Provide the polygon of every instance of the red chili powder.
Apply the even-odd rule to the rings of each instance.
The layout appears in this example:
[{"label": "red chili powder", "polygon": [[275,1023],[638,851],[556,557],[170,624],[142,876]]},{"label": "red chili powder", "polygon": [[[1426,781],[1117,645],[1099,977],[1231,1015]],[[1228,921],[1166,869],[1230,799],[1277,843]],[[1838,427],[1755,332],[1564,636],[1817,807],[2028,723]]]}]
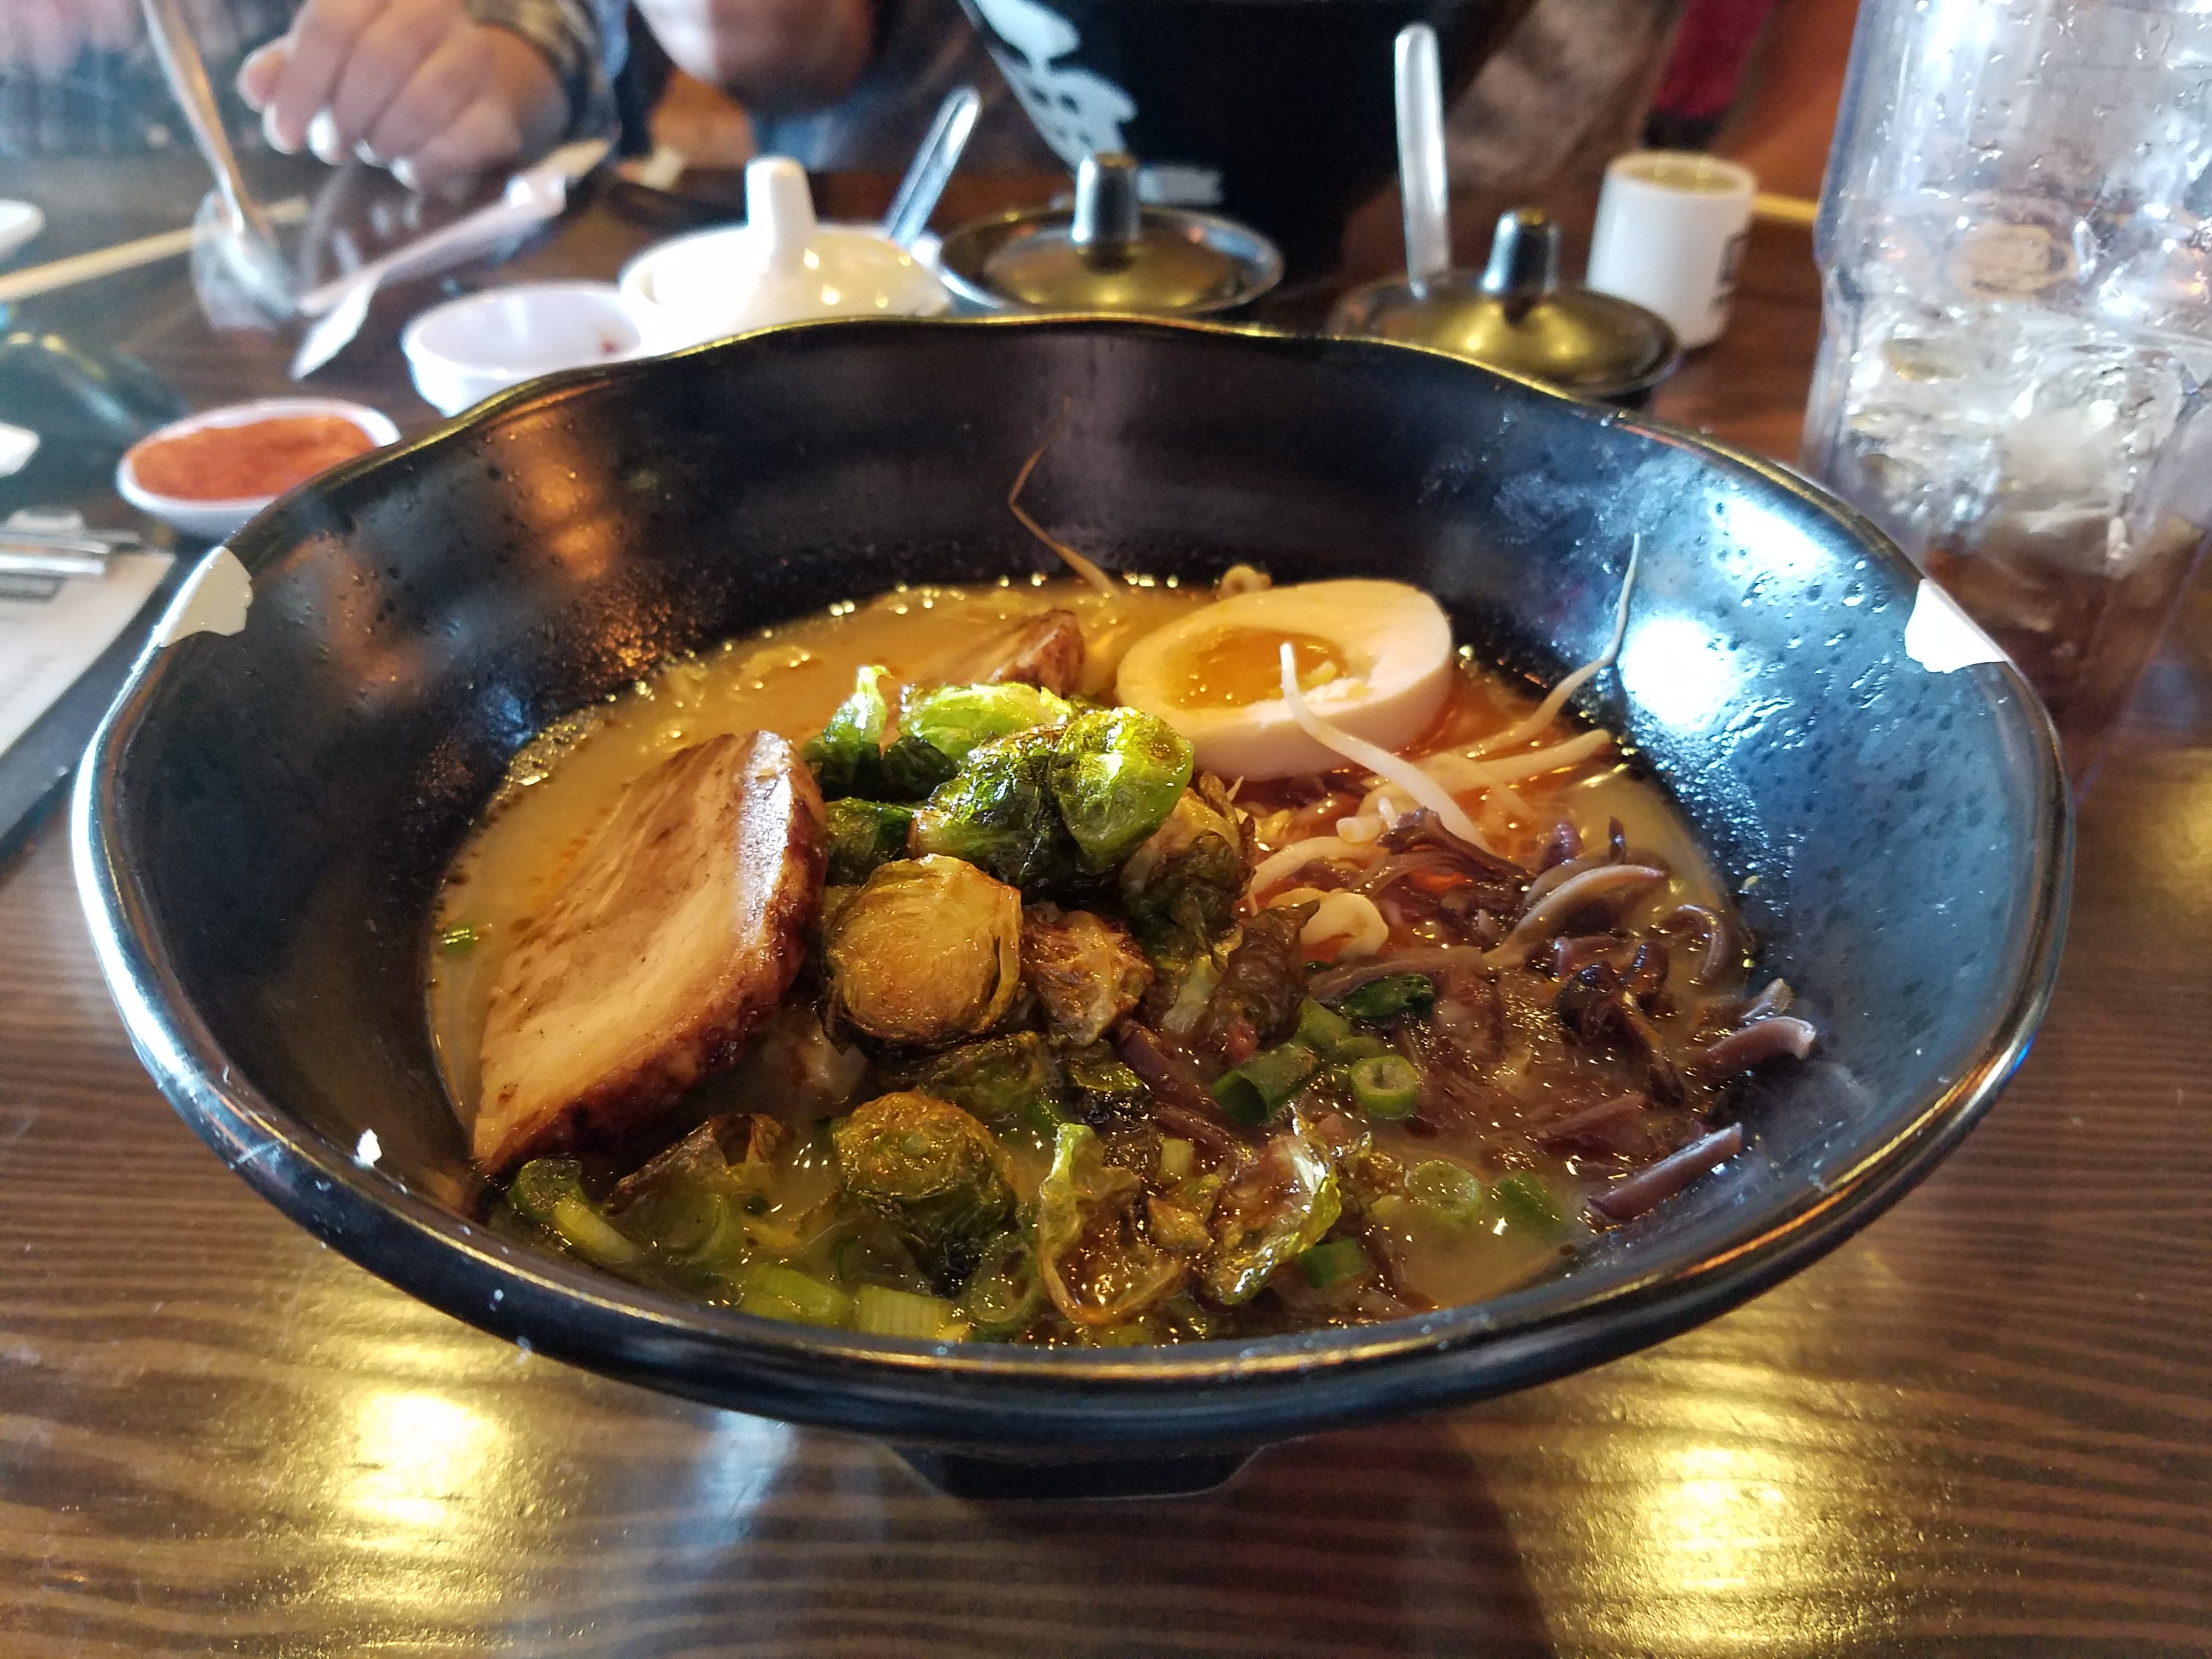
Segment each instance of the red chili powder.
[{"label": "red chili powder", "polygon": [[214,427],[144,443],[132,452],[131,466],[139,484],[149,492],[177,499],[216,501],[273,496],[375,447],[371,437],[350,420],[333,416],[292,416],[270,418],[236,426]]}]

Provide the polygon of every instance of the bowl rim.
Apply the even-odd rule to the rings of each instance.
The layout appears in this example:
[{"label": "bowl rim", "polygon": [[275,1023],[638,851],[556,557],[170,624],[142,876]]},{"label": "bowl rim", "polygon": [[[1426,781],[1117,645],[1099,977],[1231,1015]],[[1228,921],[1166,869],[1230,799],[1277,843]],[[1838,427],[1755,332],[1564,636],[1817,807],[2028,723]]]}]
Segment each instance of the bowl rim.
[{"label": "bowl rim", "polygon": [[429,367],[472,379],[498,377],[507,382],[563,370],[532,370],[518,368],[514,362],[463,357],[440,349],[423,337],[437,322],[479,309],[496,309],[499,303],[523,296],[586,300],[601,307],[601,314],[619,321],[630,335],[629,343],[607,361],[637,353],[644,344],[644,330],[622,291],[614,283],[585,279],[517,283],[489,287],[428,307],[410,318],[400,332],[401,353],[412,368]]},{"label": "bowl rim", "polygon": [[348,420],[372,440],[372,448],[362,459],[388,450],[401,438],[398,425],[380,410],[346,399],[311,396],[276,396],[217,406],[188,415],[160,428],[133,442],[117,462],[114,483],[118,493],[131,505],[155,517],[250,517],[281,498],[283,493],[221,499],[169,496],[147,489],[137,481],[133,458],[149,444],[202,430],[248,425],[264,420],[301,415],[325,415]]},{"label": "bowl rim", "polygon": [[[2041,704],[2008,660],[1961,669],[2017,709],[2038,780],[2033,884],[2022,951],[1979,1048],[1948,1085],[1916,1099],[1878,1146],[1696,1261],[1648,1267],[1562,1296],[1559,1279],[1386,1323],[1272,1337],[1108,1351],[1018,1349],[878,1337],[786,1323],[661,1294],[509,1243],[392,1178],[362,1179],[363,1161],[272,1101],[235,1066],[186,997],[158,939],[140,872],[112,841],[123,758],[183,653],[149,645],[89,746],[73,789],[70,838],[79,891],[100,963],[137,1054],[176,1109],[242,1177],[294,1220],[382,1278],[467,1322],[580,1365],[683,1395],[811,1425],[889,1434],[910,1443],[1003,1444],[1012,1421],[1027,1443],[1249,1443],[1510,1391],[1636,1350],[1728,1310],[1826,1253],[1880,1214],[1966,1136],[2024,1058],[2052,993],[2069,892],[2073,821],[2054,732]],[[1577,417],[1623,426],[1760,479],[1838,523],[1902,574],[1913,568],[1873,523],[1784,465],[1668,422],[1574,398],[1535,381],[1416,344],[1281,333],[1254,325],[1104,316],[999,315],[982,319],[833,319],[769,329],[669,355],[731,352],[802,331],[976,327],[1235,337],[1316,357],[1413,351],[1565,404]],[[608,363],[562,373],[508,390],[398,446],[349,461],[318,480],[328,489],[449,441],[508,412],[567,399],[635,366]],[[615,1335],[652,1343],[683,1365],[646,1365],[604,1351]],[[422,1246],[470,1264],[421,1272]],[[1382,1368],[1402,1373],[1390,1387],[1376,1386]],[[1360,1386],[1324,1387],[1322,1373]]]}]

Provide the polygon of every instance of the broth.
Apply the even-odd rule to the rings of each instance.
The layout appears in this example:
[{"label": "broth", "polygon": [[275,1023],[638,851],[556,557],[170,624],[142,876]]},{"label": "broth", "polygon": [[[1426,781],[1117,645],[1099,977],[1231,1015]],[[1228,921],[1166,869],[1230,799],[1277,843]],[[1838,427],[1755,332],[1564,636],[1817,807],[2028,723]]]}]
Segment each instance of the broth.
[{"label": "broth", "polygon": [[[1080,695],[1110,702],[1116,664],[1135,640],[1209,605],[1213,593],[1146,582],[1101,596],[1077,582],[902,589],[771,629],[667,665],[606,702],[556,723],[523,749],[441,889],[427,971],[428,1020],[448,1091],[465,1126],[476,1115],[488,993],[512,951],[556,896],[630,787],[672,756],[720,734],[771,731],[797,744],[829,722],[866,665],[882,665],[899,683],[928,682],[988,632],[1056,609],[1075,614],[1086,647]],[[1487,1182],[1480,1225],[1439,1224],[1434,1205],[1370,1203],[1361,1212],[1365,1268],[1386,1280],[1388,1294],[1335,1291],[1316,1268],[1272,1276],[1268,1291],[1228,1312],[1200,1307],[1094,1328],[1049,1321],[1006,1335],[1042,1341],[1163,1340],[1351,1322],[1493,1296],[1571,1255],[1595,1222],[1583,1201],[1601,1182],[1654,1159],[1545,1137],[1534,1125],[1591,1113],[1590,1092],[1624,1075],[1617,1045],[1586,1058],[1520,1039],[1552,1025],[1561,984],[1532,971],[1507,974],[1488,1016],[1503,1036],[1497,1083],[1437,1109],[1430,1082],[1415,1115],[1355,1123],[1367,1168],[1414,1172],[1456,1165]],[[896,1089],[915,1062],[881,1057],[860,1087],[861,1051],[825,1041],[804,984],[734,1067],[697,1085],[653,1138],[664,1145],[700,1123],[761,1113],[788,1128],[763,1163],[775,1176],[746,1201],[752,1291],[727,1291],[742,1307],[804,1318],[810,1283],[927,1299],[933,1283],[903,1256],[858,1231],[816,1225],[839,1198],[839,1155],[830,1129],[850,1106]],[[1534,870],[1563,819],[1594,844],[1611,831],[1615,864],[1627,846],[1666,872],[1615,918],[1632,941],[1686,904],[1728,919],[1729,902],[1671,804],[1611,753],[1516,783],[1483,823],[1495,851]],[[1520,722],[1535,705],[1528,688],[1479,664],[1462,646],[1441,713],[1412,754],[1470,744]],[[1258,858],[1328,828],[1330,812],[1351,808],[1358,787],[1337,775],[1245,788],[1237,800],[1255,822]],[[1746,963],[1740,939],[1723,973],[1700,980],[1677,959],[1644,1000],[1675,1038],[1741,1002]],[[1063,1134],[1050,1116],[992,1123],[1022,1214],[1036,1209]],[[1191,1157],[1188,1137],[1114,1120],[1098,1133],[1122,1138],[1107,1157],[1155,1160],[1144,1177],[1164,1192],[1169,1160]],[[1721,1100],[1719,1087],[1693,1078],[1667,1130],[1679,1139]],[[1409,921],[1394,905],[1390,951],[1457,937],[1440,917]],[[1341,1136],[1348,1115],[1301,1105],[1298,1124]],[[599,1188],[643,1155],[633,1147],[616,1164],[584,1171]],[[503,1206],[499,1218],[540,1243],[562,1244]],[[1403,1024],[1389,1035],[1400,1054],[1423,1052]],[[1579,729],[1559,721],[1541,740],[1558,741]]]}]

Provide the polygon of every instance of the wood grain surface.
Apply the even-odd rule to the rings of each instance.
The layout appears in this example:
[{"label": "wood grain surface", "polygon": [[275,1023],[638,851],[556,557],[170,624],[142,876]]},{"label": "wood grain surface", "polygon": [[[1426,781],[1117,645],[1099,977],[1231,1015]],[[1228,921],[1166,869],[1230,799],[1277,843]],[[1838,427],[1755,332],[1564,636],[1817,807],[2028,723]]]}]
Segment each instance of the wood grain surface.
[{"label": "wood grain surface", "polygon": [[[134,1060],[90,957],[57,822],[0,878],[0,1656],[681,1655],[2183,1655],[2212,1651],[2212,593],[2194,595],[2083,815],[2074,921],[2056,1003],[2033,1054],[1986,1124],[1923,1186],[1849,1246],[1741,1310],[1645,1353],[1486,1406],[1273,1448],[1218,1494],[1166,1503],[975,1505],[936,1497],[879,1448],[684,1404],[568,1370],[471,1331],[391,1290],[295,1230],[225,1171],[169,1111]],[[1760,232],[1732,331],[1667,387],[1661,410],[1779,456],[1792,453],[1818,320],[1802,234]],[[274,388],[287,343],[207,336],[174,270],[107,310],[78,295],[68,314],[102,317],[203,402]],[[428,289],[395,295],[327,382],[422,424],[389,336]],[[606,273],[641,233],[602,204],[524,257],[526,269]],[[837,190],[865,210],[877,180]]]}]

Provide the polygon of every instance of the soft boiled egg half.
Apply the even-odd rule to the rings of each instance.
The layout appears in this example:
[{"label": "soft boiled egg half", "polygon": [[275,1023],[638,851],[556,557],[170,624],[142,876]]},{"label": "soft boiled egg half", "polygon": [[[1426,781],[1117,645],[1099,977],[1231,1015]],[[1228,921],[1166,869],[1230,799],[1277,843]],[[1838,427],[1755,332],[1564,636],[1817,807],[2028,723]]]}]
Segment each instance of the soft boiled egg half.
[{"label": "soft boiled egg half", "polygon": [[1281,693],[1280,651],[1285,643],[1292,648],[1302,696],[1312,712],[1354,735],[1395,751],[1407,746],[1431,725],[1449,694],[1454,669],[1449,621],[1434,599],[1413,586],[1383,580],[1340,579],[1249,592],[1223,599],[1138,641],[1122,659],[1116,684],[1117,699],[1162,719],[1191,741],[1198,767],[1227,778],[1268,779],[1339,768],[1344,758],[1300,729]]}]

